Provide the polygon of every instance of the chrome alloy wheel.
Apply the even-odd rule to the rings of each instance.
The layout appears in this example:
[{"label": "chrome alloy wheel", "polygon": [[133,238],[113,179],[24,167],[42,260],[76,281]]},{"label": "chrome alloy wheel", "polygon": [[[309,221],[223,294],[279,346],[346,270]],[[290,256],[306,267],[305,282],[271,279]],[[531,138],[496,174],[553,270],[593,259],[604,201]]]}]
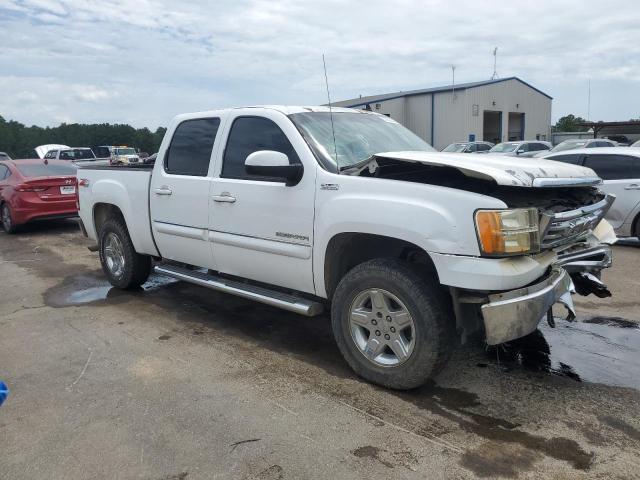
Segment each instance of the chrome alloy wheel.
[{"label": "chrome alloy wheel", "polygon": [[106,235],[104,242],[104,255],[106,264],[109,271],[116,278],[120,277],[124,274],[125,264],[125,258],[122,243],[119,237],[115,233],[111,232]]},{"label": "chrome alloy wheel", "polygon": [[409,358],[414,348],[415,340],[415,327],[414,322],[406,306],[394,295],[384,289],[368,289],[358,294],[352,303],[350,309],[350,329],[352,338],[360,351],[367,359],[378,366],[389,367],[400,365]]}]

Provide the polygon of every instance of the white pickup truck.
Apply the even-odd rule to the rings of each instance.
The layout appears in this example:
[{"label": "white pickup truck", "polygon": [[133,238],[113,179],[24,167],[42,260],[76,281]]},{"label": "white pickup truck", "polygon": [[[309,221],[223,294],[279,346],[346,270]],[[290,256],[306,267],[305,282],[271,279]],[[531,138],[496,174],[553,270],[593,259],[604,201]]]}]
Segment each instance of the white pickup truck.
[{"label": "white pickup truck", "polygon": [[571,294],[574,287],[581,294],[611,295],[598,279],[600,270],[611,265],[612,230],[602,219],[614,199],[597,190],[601,180],[589,169],[547,160],[440,153],[392,119],[370,112],[333,108],[272,106],[221,110],[180,115],[171,122],[154,165],[81,167],[78,171],[81,228],[96,243],[105,275],[114,286],[125,289],[141,285],[152,271],[312,317],[330,309],[334,336],[345,359],[361,377],[381,385],[402,390],[419,386],[438,372],[457,343],[482,334],[488,345],[506,342],[532,333],[545,317],[553,325],[552,304],[563,303],[573,317]]}]

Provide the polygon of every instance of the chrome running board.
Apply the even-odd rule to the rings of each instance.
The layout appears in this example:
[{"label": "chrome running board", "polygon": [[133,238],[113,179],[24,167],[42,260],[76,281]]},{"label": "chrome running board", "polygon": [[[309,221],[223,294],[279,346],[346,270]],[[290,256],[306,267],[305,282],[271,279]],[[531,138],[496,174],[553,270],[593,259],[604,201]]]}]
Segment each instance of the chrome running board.
[{"label": "chrome running board", "polygon": [[158,265],[154,267],[154,272],[218,291],[224,292],[303,315],[308,316],[314,316],[322,313],[323,309],[322,303],[291,294],[284,293],[258,286],[247,284],[202,272],[173,265]]}]

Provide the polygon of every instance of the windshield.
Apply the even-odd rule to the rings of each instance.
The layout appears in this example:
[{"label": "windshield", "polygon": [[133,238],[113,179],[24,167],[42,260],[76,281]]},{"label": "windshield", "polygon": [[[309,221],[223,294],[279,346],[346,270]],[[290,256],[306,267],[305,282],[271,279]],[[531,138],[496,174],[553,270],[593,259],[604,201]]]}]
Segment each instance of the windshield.
[{"label": "windshield", "polygon": [[444,152],[463,152],[468,144],[460,143],[455,143],[447,146],[443,151]]},{"label": "windshield", "polygon": [[115,149],[115,155],[136,155],[136,152],[134,148],[119,148]]},{"label": "windshield", "polygon": [[575,149],[583,147],[587,144],[587,140],[568,140],[562,142],[553,148],[551,152],[563,151],[566,150]]},{"label": "windshield", "polygon": [[[382,152],[403,151],[436,151],[430,145],[392,119],[381,115],[343,112],[333,113],[333,130],[330,112],[304,112],[290,115],[290,118],[300,131],[316,155],[321,156],[323,160],[328,160],[337,163],[339,168],[349,167]],[[333,133],[335,131],[335,146]]]},{"label": "windshield", "polygon": [[496,145],[489,150],[489,152],[502,153],[512,152],[516,150],[516,148],[520,145],[517,143],[501,143],[497,145]]},{"label": "windshield", "polygon": [[72,163],[56,163],[54,164],[50,162],[46,163],[37,163],[39,164],[29,163],[16,163],[16,167],[24,177],[30,177],[62,176],[76,176],[77,167]]}]

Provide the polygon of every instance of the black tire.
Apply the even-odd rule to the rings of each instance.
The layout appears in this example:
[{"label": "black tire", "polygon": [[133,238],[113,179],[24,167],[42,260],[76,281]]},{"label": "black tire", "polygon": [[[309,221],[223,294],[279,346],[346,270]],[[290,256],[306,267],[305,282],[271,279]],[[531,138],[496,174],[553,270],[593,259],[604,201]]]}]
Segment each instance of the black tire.
[{"label": "black tire", "polygon": [[[104,222],[100,231],[99,238],[99,252],[102,268],[110,283],[114,286],[121,289],[131,289],[136,288],[143,284],[150,275],[152,262],[150,256],[136,253],[124,221],[118,218],[110,218]],[[122,247],[122,255],[124,259],[122,271],[116,274],[108,267],[105,251],[105,241],[109,235],[115,235],[120,242]]]},{"label": "black tire", "polygon": [[[419,275],[408,263],[395,259],[375,259],[356,266],[343,277],[335,291],[332,304],[332,325],[335,338],[339,348],[346,361],[356,373],[368,381],[389,388],[404,390],[421,386],[438,373],[447,362],[454,347],[455,329],[455,319],[448,294],[435,280],[423,275]],[[366,357],[357,345],[351,332],[350,319],[351,307],[357,296],[368,289],[381,289],[393,295],[402,302],[412,317],[415,330],[413,350],[404,362],[393,366],[381,366]]]},{"label": "black tire", "polygon": [[8,203],[3,203],[0,207],[0,219],[2,222],[2,226],[5,232],[9,234],[17,233],[18,227],[13,221],[13,216],[10,207]]}]

